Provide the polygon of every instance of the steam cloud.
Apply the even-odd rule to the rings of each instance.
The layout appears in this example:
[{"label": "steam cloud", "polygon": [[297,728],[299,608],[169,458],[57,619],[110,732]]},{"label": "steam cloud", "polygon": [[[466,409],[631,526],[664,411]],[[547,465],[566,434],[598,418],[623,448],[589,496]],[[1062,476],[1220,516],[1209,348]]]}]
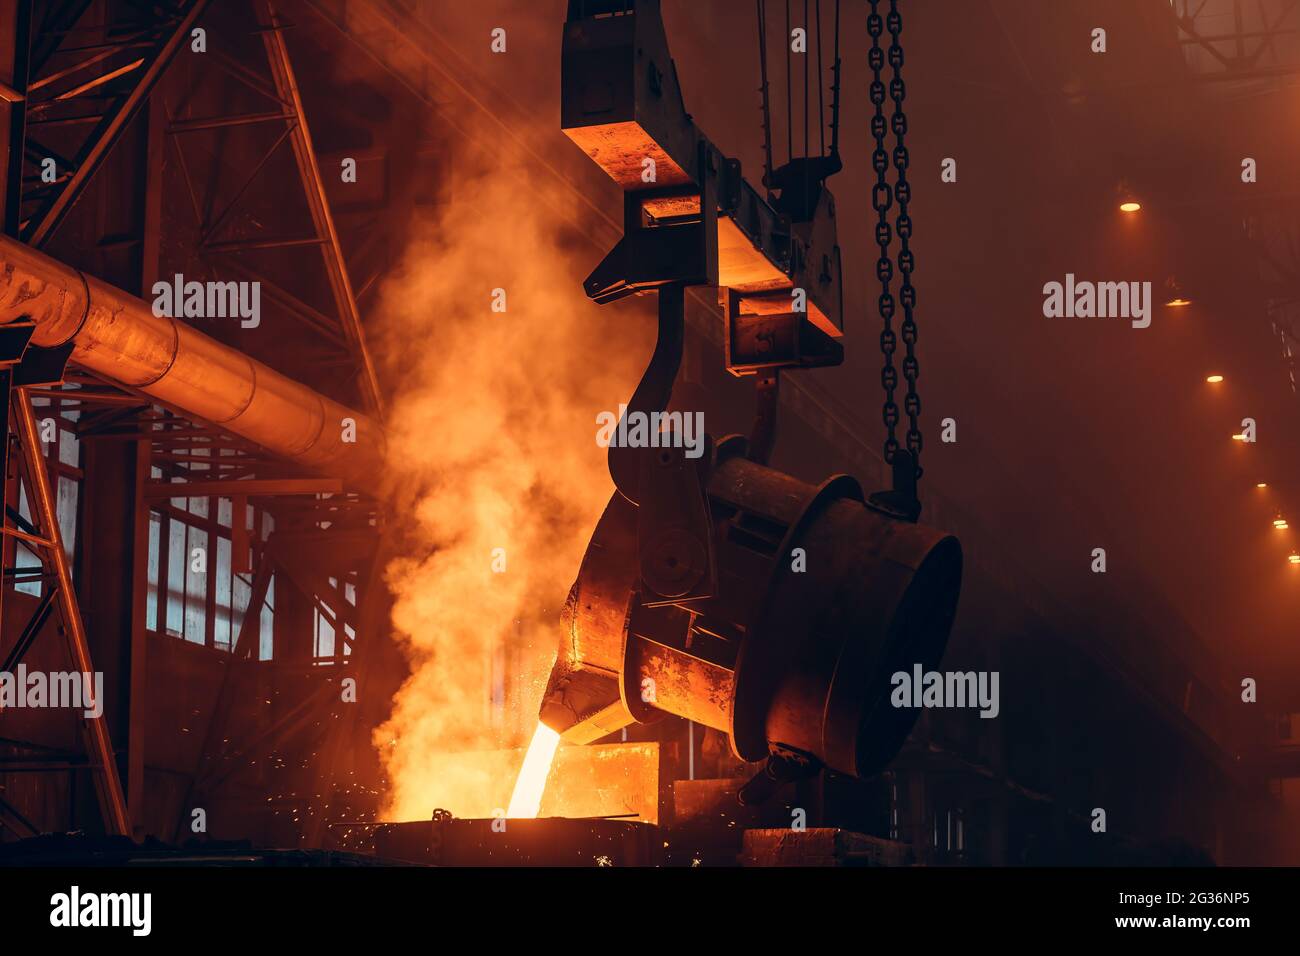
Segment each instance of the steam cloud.
[{"label": "steam cloud", "polygon": [[[637,311],[618,305],[602,311],[583,296],[581,280],[600,254],[556,224],[553,210],[574,202],[555,181],[518,166],[489,162],[470,181],[458,180],[451,204],[413,227],[402,265],[385,283],[375,315],[391,401],[388,419],[390,514],[403,523],[401,556],[388,565],[386,579],[396,598],[391,622],[411,661],[412,672],[395,697],[391,717],[373,734],[391,786],[381,815],[389,819],[424,819],[437,806],[462,816],[488,815],[507,800],[515,768],[494,773],[492,763],[448,755],[522,745],[531,733],[559,636],[558,614],[596,521],[612,489],[603,452],[595,443],[595,414],[627,399],[650,352],[650,328]],[[492,668],[505,672],[505,712],[493,714]],[[505,573],[492,572],[492,555],[497,547],[505,550]],[[494,289],[505,289],[506,312],[491,311]]]}]

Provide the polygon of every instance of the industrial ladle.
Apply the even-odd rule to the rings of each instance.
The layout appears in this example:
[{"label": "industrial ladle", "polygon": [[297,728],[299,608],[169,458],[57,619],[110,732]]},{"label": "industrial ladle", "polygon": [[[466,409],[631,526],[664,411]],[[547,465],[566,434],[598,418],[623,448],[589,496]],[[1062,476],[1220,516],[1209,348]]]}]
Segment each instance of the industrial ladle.
[{"label": "industrial ladle", "polygon": [[879,772],[898,753],[919,712],[890,705],[890,675],[938,666],[954,619],[961,579],[962,550],[953,536],[916,523],[915,480],[906,450],[895,456],[895,490],[868,498],[848,475],[835,475],[815,486],[769,467],[780,372],[842,362],[842,298],[834,200],[824,183],[803,183],[788,207],[760,196],[694,124],[683,107],[656,0],[572,0],[564,32],[562,122],[565,132],[624,188],[624,236],[586,282],[587,293],[602,304],[637,292],[658,294],[659,334],[655,352],[624,415],[666,410],[681,360],[687,286],[721,288],[727,368],[737,375],[756,375],[758,407],[753,433],[710,440],[702,457],[692,461],[668,436],[654,447],[610,447],[608,464],[616,489],[596,527],[563,611],[559,652],[540,709],[540,720],[570,743],[592,743],[630,724],[676,715],[726,733],[737,758],[767,763],[741,791],[742,800],[756,803],[785,782],[826,768],[860,778]]}]

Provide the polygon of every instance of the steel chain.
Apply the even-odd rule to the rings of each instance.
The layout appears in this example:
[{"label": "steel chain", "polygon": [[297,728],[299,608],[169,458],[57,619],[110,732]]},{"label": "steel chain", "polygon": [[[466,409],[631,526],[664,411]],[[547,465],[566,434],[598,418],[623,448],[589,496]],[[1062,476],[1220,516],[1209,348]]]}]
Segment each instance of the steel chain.
[{"label": "steel chain", "polygon": [[872,155],[872,164],[877,178],[872,194],[872,205],[877,214],[876,237],[879,253],[876,265],[876,273],[882,289],[877,303],[883,326],[879,342],[884,361],[881,371],[881,383],[885,393],[885,400],[882,406],[882,419],[886,428],[885,461],[892,463],[899,445],[895,434],[900,415],[893,395],[899,380],[893,361],[898,339],[892,327],[895,305],[891,290],[894,267],[890,251],[893,230],[887,215],[893,204],[893,190],[888,181],[889,155],[886,149],[887,124],[884,111],[886,89],[882,74],[885,63],[885,54],[880,44],[885,22],[878,12],[878,0],[872,0],[867,26],[873,43],[867,57],[873,74],[869,93],[874,112],[870,123],[875,145]]},{"label": "steel chain", "polygon": [[[895,432],[901,415],[894,396],[899,377],[893,362],[898,340],[892,326],[896,303],[889,289],[895,267],[890,255],[893,233],[887,215],[896,197],[898,209],[895,225],[900,245],[896,263],[900,282],[898,302],[904,311],[900,332],[905,348],[902,370],[906,386],[903,410],[909,417],[905,443],[913,458],[918,480],[923,473],[918,460],[923,445],[919,422],[921,404],[917,386],[919,366],[915,348],[919,332],[913,315],[917,296],[911,280],[916,260],[910,248],[913,224],[908,209],[911,196],[908,179],[909,155],[905,142],[908,123],[904,107],[906,89],[902,74],[904,55],[901,43],[902,23],[897,0],[889,0],[889,13],[883,18],[879,12],[880,0],[872,0],[867,29],[873,41],[868,60],[873,74],[870,95],[874,110],[870,125],[875,144],[872,160],[877,176],[872,202],[878,216],[876,237],[879,253],[876,270],[883,287],[878,303],[883,325],[880,348],[884,357],[881,379],[886,395],[881,414],[886,427],[885,460],[891,464],[899,445]],[[887,90],[894,107],[888,126],[896,138],[892,155],[886,150],[886,123],[883,110],[886,92],[883,70],[886,59],[893,71]],[[891,187],[885,176],[891,159],[896,172],[896,184]],[[886,30],[890,38],[887,55],[879,43]]]}]

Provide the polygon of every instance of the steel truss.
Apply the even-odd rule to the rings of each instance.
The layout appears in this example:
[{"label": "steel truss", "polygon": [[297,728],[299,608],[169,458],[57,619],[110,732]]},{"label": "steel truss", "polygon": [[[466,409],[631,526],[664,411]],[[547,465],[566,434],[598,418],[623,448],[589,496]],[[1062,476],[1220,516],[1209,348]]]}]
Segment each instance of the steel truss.
[{"label": "steel truss", "polygon": [[[16,2],[17,48],[10,82],[0,82],[0,106],[8,106],[10,136],[4,215],[6,232],[39,247],[55,236],[134,118],[147,117],[150,161],[143,171],[149,185],[143,236],[100,240],[144,245],[146,289],[158,267],[160,152],[170,144],[182,171],[199,227],[198,257],[216,259],[242,277],[261,278],[272,304],[301,323],[317,344],[331,351],[333,366],[349,370],[366,408],[378,412],[381,401],[357,306],[286,44],[277,3],[255,0],[266,72],[260,72],[214,48],[201,60],[203,76],[254,90],[270,103],[266,112],[172,118],[160,83],[206,13],[216,8],[205,0],[181,1],[142,21],[134,6],[110,4],[115,20],[88,25],[90,2]],[[333,679],[355,669],[366,655],[353,653],[358,635],[378,631],[383,601],[376,502],[344,491],[338,480],[305,475],[255,446],[80,370],[63,370],[70,350],[54,355],[25,347],[31,328],[0,326],[0,347],[15,353],[0,369],[0,390],[8,406],[3,458],[9,473],[3,534],[40,556],[41,568],[5,568],[9,579],[42,582],[41,598],[4,663],[16,665],[53,618],[58,620],[77,670],[94,671],[32,404],[41,400],[77,412],[74,433],[83,442],[131,443],[136,449],[133,565],[118,572],[131,575],[133,597],[126,798],[105,719],[85,720],[87,759],[23,741],[1,741],[0,773],[93,770],[106,832],[129,835],[142,832],[144,772],[142,716],[144,616],[150,510],[167,509],[169,498],[230,498],[236,515],[251,501],[275,514],[277,532],[264,541],[241,521],[231,522],[233,569],[254,592],[232,644],[222,692],[205,729],[209,745],[195,771],[189,798],[210,794],[236,769],[230,757],[281,742],[310,723],[316,792],[327,791],[350,713],[327,722],[320,688],[260,738],[227,748],[228,679],[238,663],[258,667],[260,613],[272,578],[278,573],[295,582],[336,633]],[[201,205],[181,140],[210,131],[238,132],[270,125],[279,128],[271,152],[289,142],[303,192],[308,229],[284,242],[250,235],[241,203],[270,158],[269,153],[240,184],[219,183]],[[330,289],[332,310],[322,310],[259,273],[258,251],[317,246]],[[348,534],[349,567],[304,570],[285,541],[313,536],[332,545]],[[38,827],[11,803],[0,799],[0,823],[30,835]],[[15,508],[19,487],[31,504],[30,518]],[[55,180],[40,176],[54,158]],[[281,183],[265,181],[262,187],[282,194]],[[217,193],[226,196],[221,210],[212,209]]]},{"label": "steel truss", "polygon": [[1276,79],[1296,74],[1300,69],[1300,0],[1172,0],[1171,4],[1181,43],[1188,54],[1196,79],[1207,82]]},{"label": "steel truss", "polygon": [[[317,159],[298,84],[283,34],[286,28],[276,2],[260,0],[253,6],[266,25],[259,27],[265,58],[265,71],[256,70],[214,49],[205,62],[216,68],[194,70],[176,113],[164,103],[171,148],[182,171],[199,237],[197,253],[252,281],[256,281],[283,313],[305,327],[324,351],[316,363],[341,367],[349,373],[366,412],[381,414],[382,400],[374,364],[367,348],[357,300]],[[301,229],[289,235],[269,235],[262,230],[250,200],[284,196],[283,183],[271,174],[285,143],[289,143],[302,192],[305,216]],[[275,264],[283,262],[285,250],[306,250],[317,249],[316,265],[304,257],[302,272],[309,275],[323,266],[330,290],[330,311],[308,301],[304,292],[276,279]],[[208,149],[219,135],[222,150],[235,148],[236,138],[254,145],[261,157],[247,170],[228,170],[217,165],[203,172],[208,189],[200,194],[194,156]],[[234,84],[240,94],[262,101],[259,108],[192,116],[190,103],[204,84]],[[187,149],[187,143],[196,138],[208,141]],[[233,103],[235,95],[221,98]]]}]

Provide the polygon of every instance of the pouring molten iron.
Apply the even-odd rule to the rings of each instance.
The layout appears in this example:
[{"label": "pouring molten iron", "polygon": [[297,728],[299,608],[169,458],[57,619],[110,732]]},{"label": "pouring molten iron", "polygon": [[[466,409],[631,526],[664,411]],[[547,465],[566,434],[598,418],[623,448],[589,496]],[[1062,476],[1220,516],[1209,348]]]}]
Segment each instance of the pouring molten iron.
[{"label": "pouring molten iron", "polygon": [[740,793],[746,803],[765,799],[783,782],[828,769],[859,778],[877,773],[898,753],[918,711],[890,706],[890,678],[895,672],[937,668],[954,619],[961,578],[962,551],[955,537],[919,524],[913,458],[900,448],[894,459],[895,490],[866,496],[854,478],[838,474],[815,486],[769,467],[780,371],[842,362],[842,302],[834,201],[823,180],[839,168],[838,155],[793,161],[764,180],[782,192],[761,197],[694,125],[684,108],[655,0],[571,3],[564,39],[563,128],[625,191],[625,236],[586,281],[587,293],[601,303],[652,290],[659,297],[659,337],[653,357],[624,415],[649,415],[667,408],[682,355],[685,287],[704,284],[721,288],[728,370],[756,377],[758,410],[752,434],[708,440],[704,456],[692,460],[667,431],[653,447],[610,447],[608,464],[617,489],[596,528],[564,609],[559,653],[540,709],[539,725],[511,800],[509,816],[535,816],[556,745],[592,743],[627,726],[675,715],[727,733],[735,756],[768,764]]}]

